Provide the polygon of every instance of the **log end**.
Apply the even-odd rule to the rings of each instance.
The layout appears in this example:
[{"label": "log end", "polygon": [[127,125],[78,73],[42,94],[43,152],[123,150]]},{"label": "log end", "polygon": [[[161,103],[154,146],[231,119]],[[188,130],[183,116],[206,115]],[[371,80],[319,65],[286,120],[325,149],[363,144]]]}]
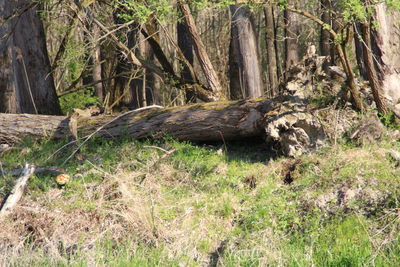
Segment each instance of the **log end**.
[{"label": "log end", "polygon": [[281,153],[286,156],[295,157],[305,154],[311,153],[323,145],[324,145],[327,138],[323,127],[316,117],[304,109],[299,109],[297,103],[287,103],[282,105],[278,114],[275,109],[273,112],[266,114],[267,119],[264,125],[265,133],[267,142],[277,144]]}]

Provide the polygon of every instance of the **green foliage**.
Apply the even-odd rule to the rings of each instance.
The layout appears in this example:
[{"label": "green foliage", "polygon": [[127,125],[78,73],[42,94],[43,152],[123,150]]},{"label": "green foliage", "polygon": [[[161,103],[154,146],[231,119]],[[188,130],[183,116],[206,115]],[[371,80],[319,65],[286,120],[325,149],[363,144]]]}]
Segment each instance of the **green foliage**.
[{"label": "green foliage", "polygon": [[62,111],[64,114],[68,114],[72,112],[74,108],[84,109],[92,105],[100,105],[99,99],[93,94],[93,88],[88,88],[83,90],[82,90],[72,93],[66,95],[59,98],[60,104]]},{"label": "green foliage", "polygon": [[359,0],[348,0],[344,1],[338,1],[339,6],[342,10],[342,14],[345,20],[348,21],[360,20],[364,20],[366,19],[368,14],[366,13],[367,11],[363,3],[363,1]]},{"label": "green foliage", "polygon": [[221,161],[221,158],[213,150],[204,148],[198,148],[189,143],[177,143],[176,146],[178,150],[171,159],[175,167],[176,168],[187,171],[195,177],[199,177],[204,176],[210,173]]},{"label": "green foliage", "polygon": [[388,9],[392,9],[395,10],[400,11],[400,1],[398,0],[387,0],[385,1],[387,5],[390,8]]},{"label": "green foliage", "polygon": [[115,2],[115,7],[119,9],[124,12],[119,12],[118,16],[125,21],[136,20],[141,23],[147,22],[150,17],[154,17],[163,22],[167,22],[170,17],[174,14],[174,8],[169,0],[151,0],[143,2],[142,1],[126,0],[123,1],[119,0]]},{"label": "green foliage", "polygon": [[[107,223],[120,222],[113,228],[107,228],[104,236],[94,230],[80,233],[90,240],[98,239],[88,255],[87,248],[78,246],[77,251],[66,259],[65,253],[54,259],[45,249],[32,251],[29,247],[21,250],[29,252],[26,257],[20,255],[12,261],[17,264],[35,266],[42,264],[54,265],[56,261],[68,262],[69,266],[90,264],[118,266],[199,266],[216,254],[221,265],[230,266],[331,266],[395,266],[400,257],[400,239],[391,235],[399,227],[397,217],[400,172],[385,156],[375,152],[381,147],[399,149],[399,143],[383,143],[360,147],[345,146],[320,150],[315,154],[301,157],[301,162],[292,173],[293,183],[289,185],[283,184],[281,171],[288,159],[277,159],[266,165],[269,158],[260,143],[242,142],[203,146],[169,139],[158,141],[137,141],[127,138],[120,140],[92,139],[80,150],[87,160],[78,166],[74,159],[66,164],[66,170],[74,178],[62,189],[58,189],[53,177],[40,175],[32,178],[25,198],[46,209],[55,208],[59,214],[104,214]],[[23,162],[31,162],[41,166],[59,166],[73,149],[65,150],[47,160],[54,151],[65,143],[60,144],[50,141],[40,143],[27,141],[2,156],[2,164],[5,169],[13,169]],[[144,231],[148,222],[149,213],[135,213],[146,209],[147,202],[141,199],[148,197],[149,209],[154,215],[156,234]],[[349,197],[343,205],[338,202],[338,190],[363,190],[354,198]],[[0,180],[1,195],[11,190],[10,181]],[[256,186],[249,186],[248,177],[254,177]],[[116,239],[112,235],[121,231],[126,231]],[[116,190],[123,185],[125,196]],[[163,150],[176,152],[168,155]]]},{"label": "green foliage", "polygon": [[398,119],[396,115],[392,112],[388,112],[387,114],[378,114],[379,117],[381,121],[384,125],[390,129],[396,129],[400,130],[400,127]]}]

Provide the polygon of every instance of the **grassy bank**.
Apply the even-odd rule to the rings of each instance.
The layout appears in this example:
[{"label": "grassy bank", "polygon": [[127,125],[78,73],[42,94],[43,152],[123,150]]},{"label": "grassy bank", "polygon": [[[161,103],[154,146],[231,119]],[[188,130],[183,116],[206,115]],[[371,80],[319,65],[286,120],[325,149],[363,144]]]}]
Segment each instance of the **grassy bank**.
[{"label": "grassy bank", "polygon": [[[61,189],[52,175],[32,177],[24,198],[14,212],[0,228],[0,265],[23,266],[210,266],[396,266],[400,261],[399,210],[400,171],[385,152],[385,148],[400,149],[400,144],[386,142],[357,146],[345,142],[334,147],[327,147],[312,155],[304,156],[297,160],[277,157],[269,152],[269,148],[259,142],[248,142],[208,145],[183,143],[168,139],[161,142],[109,141],[96,139],[83,146],[81,153],[85,158],[80,164],[74,157],[63,166],[73,179]],[[74,148],[67,148],[52,156],[63,144],[51,142],[39,144],[28,141],[0,156],[3,169],[20,168],[26,161],[41,166],[61,166]],[[14,178],[6,175],[0,179],[0,200],[11,190]]]}]

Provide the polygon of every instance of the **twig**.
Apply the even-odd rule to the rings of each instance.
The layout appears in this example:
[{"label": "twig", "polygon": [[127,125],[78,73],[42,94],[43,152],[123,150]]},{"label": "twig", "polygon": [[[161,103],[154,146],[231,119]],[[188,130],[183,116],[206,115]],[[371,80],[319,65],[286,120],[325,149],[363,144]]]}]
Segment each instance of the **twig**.
[{"label": "twig", "polygon": [[[68,146],[73,144],[77,142],[80,139],[75,139],[64,145],[58,149],[47,158],[45,162],[49,161],[50,159],[62,150]],[[86,136],[82,138],[88,137]]]},{"label": "twig", "polygon": [[0,221],[10,214],[15,206],[21,198],[23,195],[29,179],[31,175],[35,172],[35,167],[34,165],[26,164],[21,177],[17,179],[15,186],[6,200],[0,211]]},{"label": "twig", "polygon": [[157,149],[167,154],[170,154],[171,152],[164,149],[160,147],[154,146],[143,146],[144,148],[148,148]]}]

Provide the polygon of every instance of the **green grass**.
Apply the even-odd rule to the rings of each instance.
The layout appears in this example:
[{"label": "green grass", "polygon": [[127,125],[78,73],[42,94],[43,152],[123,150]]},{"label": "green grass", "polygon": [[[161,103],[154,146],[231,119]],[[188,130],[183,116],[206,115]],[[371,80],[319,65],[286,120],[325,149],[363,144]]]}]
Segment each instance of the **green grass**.
[{"label": "green grass", "polygon": [[[380,148],[400,149],[400,144],[384,142],[361,146],[345,143],[338,147],[325,148],[312,155],[301,157],[301,161],[292,174],[293,182],[289,185],[283,183],[281,172],[288,159],[274,157],[259,143],[243,142],[209,145],[195,144],[168,139],[160,141],[137,141],[126,138],[120,141],[99,139],[90,140],[81,150],[86,159],[81,165],[73,158],[63,166],[73,179],[64,187],[59,189],[53,176],[34,176],[30,181],[21,209],[8,219],[0,233],[0,248],[3,243],[17,244],[15,240],[26,239],[26,248],[0,255],[0,266],[4,261],[16,266],[202,266],[209,264],[224,266],[343,266],[396,266],[400,259],[400,239],[398,235],[398,223],[400,172]],[[34,163],[40,166],[61,166],[74,148],[69,147],[50,157],[64,142],[47,141],[40,143],[27,140],[2,156],[1,163],[6,170],[22,167],[25,162]],[[0,198],[10,192],[14,178],[5,175],[0,181]],[[174,152],[168,156],[161,150]],[[40,216],[33,211],[40,209]],[[68,252],[72,246],[74,253]]]}]

